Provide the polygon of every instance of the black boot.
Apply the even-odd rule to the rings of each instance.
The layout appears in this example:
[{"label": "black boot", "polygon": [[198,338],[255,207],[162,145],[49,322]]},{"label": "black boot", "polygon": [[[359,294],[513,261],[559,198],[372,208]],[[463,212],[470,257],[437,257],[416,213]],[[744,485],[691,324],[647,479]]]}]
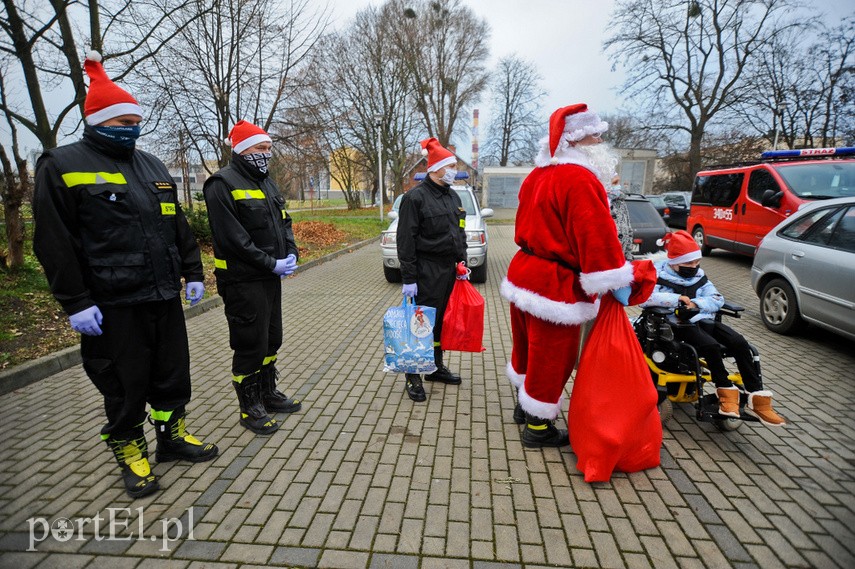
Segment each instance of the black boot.
[{"label": "black boot", "polygon": [[115,434],[102,436],[113,454],[121,470],[122,477],[127,494],[132,498],[139,498],[154,493],[160,488],[155,475],[151,472],[151,468],[148,460],[147,443],[142,425],[129,433],[123,435]]},{"label": "black boot", "polygon": [[240,424],[256,434],[268,435],[278,430],[279,425],[276,419],[269,417],[266,412],[262,401],[260,379],[260,371],[245,377],[240,383],[232,381],[238,397],[240,409]]},{"label": "black boot", "polygon": [[299,400],[290,398],[276,389],[277,381],[279,374],[273,363],[263,367],[261,371],[261,390],[263,406],[268,413],[280,412],[285,413],[292,413],[300,410],[302,406]]},{"label": "black boot", "polygon": [[422,402],[426,400],[426,394],[423,387],[421,377],[419,374],[405,374],[406,387],[406,391],[408,395],[413,401]]},{"label": "black boot", "polygon": [[158,462],[168,462],[178,460],[183,460],[196,463],[212,460],[218,455],[218,449],[216,445],[209,443],[203,443],[187,432],[185,428],[185,420],[186,414],[183,407],[172,411],[165,411],[151,410],[152,421],[155,427],[157,442],[157,448],[155,457]]},{"label": "black boot", "polygon": [[551,421],[526,414],[526,426],[523,430],[522,435],[522,445],[529,448],[556,447],[566,446],[570,444],[568,431],[557,429]]},{"label": "black boot", "polygon": [[516,424],[526,424],[526,415],[519,403],[517,403],[514,408],[513,415],[513,419]]},{"label": "black boot", "polygon": [[425,375],[425,381],[436,381],[448,384],[455,385],[460,384],[462,380],[460,376],[452,373],[450,370],[443,365],[443,356],[441,348],[435,348],[434,350],[436,370],[430,374]]}]

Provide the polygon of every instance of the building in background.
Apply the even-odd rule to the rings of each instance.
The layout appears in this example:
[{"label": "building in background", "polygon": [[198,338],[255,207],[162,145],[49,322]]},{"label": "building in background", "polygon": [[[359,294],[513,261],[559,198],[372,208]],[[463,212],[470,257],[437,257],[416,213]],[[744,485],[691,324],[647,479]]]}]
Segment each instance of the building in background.
[{"label": "building in background", "polygon": [[[518,204],[518,194],[522,183],[526,176],[533,170],[533,165],[524,167],[485,167],[481,176],[482,192],[481,200],[482,206],[496,208],[516,208]],[[643,149],[616,149],[621,156],[618,171],[624,191],[629,193],[646,194],[652,193],[656,159],[656,151]]]}]

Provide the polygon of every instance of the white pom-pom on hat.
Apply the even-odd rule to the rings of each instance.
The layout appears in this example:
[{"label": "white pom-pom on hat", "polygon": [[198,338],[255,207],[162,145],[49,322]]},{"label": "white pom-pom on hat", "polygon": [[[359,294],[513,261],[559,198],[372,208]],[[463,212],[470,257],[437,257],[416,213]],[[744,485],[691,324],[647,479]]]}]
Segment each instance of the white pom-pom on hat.
[{"label": "white pom-pom on hat", "polygon": [[89,60],[96,62],[101,62],[102,60],[102,55],[98,52],[94,50],[89,50],[86,55],[86,59]]},{"label": "white pom-pom on hat", "polygon": [[422,156],[427,156],[428,154],[428,150],[426,148],[422,148],[421,151]]}]

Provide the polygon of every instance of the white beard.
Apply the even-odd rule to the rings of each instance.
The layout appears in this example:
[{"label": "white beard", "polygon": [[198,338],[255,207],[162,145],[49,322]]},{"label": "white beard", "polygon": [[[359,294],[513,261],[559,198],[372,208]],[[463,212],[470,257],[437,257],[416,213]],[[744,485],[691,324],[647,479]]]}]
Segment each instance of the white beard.
[{"label": "white beard", "polygon": [[616,169],[619,162],[619,154],[608,144],[603,142],[598,144],[590,145],[581,145],[576,147],[586,156],[602,184],[607,188],[611,187],[611,181],[617,174]]}]

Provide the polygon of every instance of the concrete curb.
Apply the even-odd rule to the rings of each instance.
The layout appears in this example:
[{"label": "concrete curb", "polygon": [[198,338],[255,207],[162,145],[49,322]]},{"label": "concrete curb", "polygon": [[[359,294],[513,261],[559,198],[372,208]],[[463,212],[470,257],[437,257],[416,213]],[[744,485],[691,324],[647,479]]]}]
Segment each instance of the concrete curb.
[{"label": "concrete curb", "polygon": [[[80,349],[78,344],[62,350],[22,364],[0,372],[0,396],[39,381],[61,371],[66,370],[81,363]],[[348,245],[344,248],[299,266],[295,273],[299,273],[365,246],[379,240],[379,236]],[[224,301],[217,295],[213,295],[194,306],[186,308],[184,312],[186,320],[194,317],[221,306]]]}]

